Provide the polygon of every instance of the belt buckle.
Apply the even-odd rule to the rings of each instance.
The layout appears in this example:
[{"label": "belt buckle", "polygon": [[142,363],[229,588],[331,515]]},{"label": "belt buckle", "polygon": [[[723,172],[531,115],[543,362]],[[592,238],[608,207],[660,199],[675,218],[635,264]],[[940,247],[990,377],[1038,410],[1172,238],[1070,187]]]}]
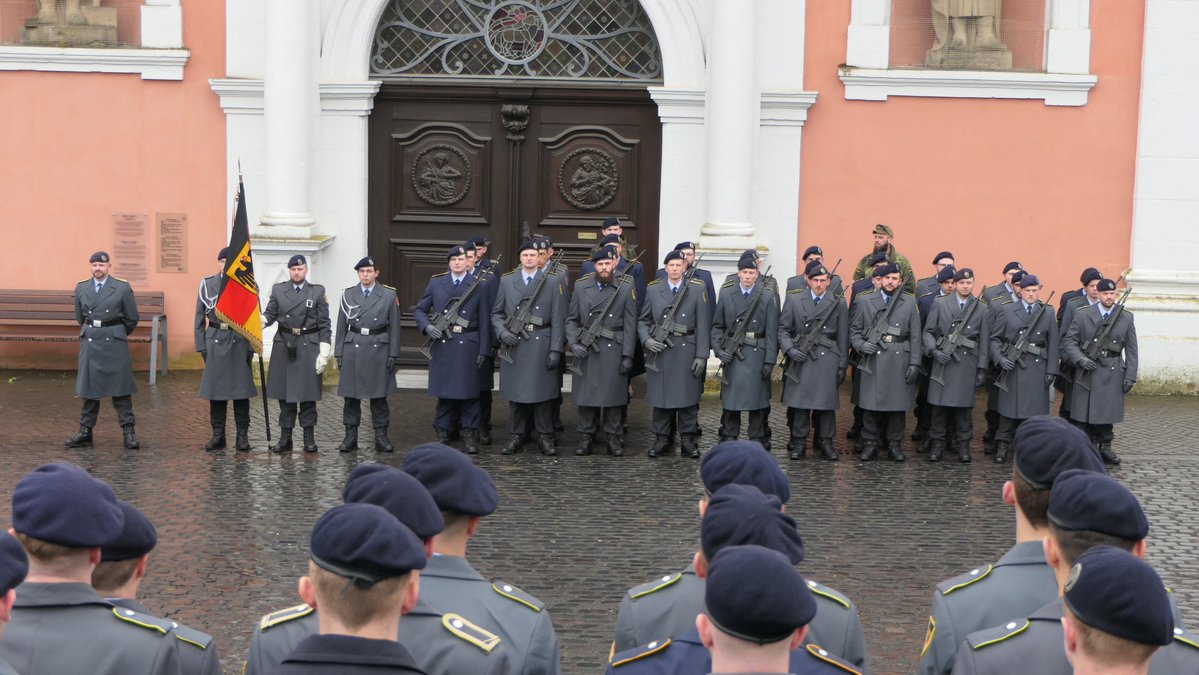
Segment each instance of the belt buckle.
[{"label": "belt buckle", "polygon": [[536,326],[534,324],[530,323],[525,325],[525,330],[528,332],[532,332],[536,330]]},{"label": "belt buckle", "polygon": [[891,343],[895,341],[895,336],[887,334],[889,335],[883,335],[883,342],[887,343]]},{"label": "belt buckle", "polygon": [[302,335],[302,329],[298,328],[291,328],[290,331],[292,335],[298,336]]},{"label": "belt buckle", "polygon": [[222,322],[219,325],[219,329],[222,330],[229,330],[230,328],[229,324]]},{"label": "belt buckle", "polygon": [[369,336],[370,334],[370,329],[366,328],[361,328],[360,330],[360,334],[365,336]]},{"label": "belt buckle", "polygon": [[458,325],[454,325],[451,330],[451,332],[456,333],[460,333],[464,332],[462,327]]},{"label": "belt buckle", "polygon": [[91,322],[93,326],[97,328],[102,327],[102,320],[92,320]]}]

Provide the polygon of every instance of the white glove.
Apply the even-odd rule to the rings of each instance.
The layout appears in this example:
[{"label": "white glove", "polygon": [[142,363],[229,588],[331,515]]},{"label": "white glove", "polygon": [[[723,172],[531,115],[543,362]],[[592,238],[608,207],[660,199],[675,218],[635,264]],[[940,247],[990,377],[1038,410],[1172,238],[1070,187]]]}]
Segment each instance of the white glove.
[{"label": "white glove", "polygon": [[319,346],[319,353],[315,365],[315,374],[322,375],[330,359],[332,352],[332,347],[330,343],[321,342]]}]

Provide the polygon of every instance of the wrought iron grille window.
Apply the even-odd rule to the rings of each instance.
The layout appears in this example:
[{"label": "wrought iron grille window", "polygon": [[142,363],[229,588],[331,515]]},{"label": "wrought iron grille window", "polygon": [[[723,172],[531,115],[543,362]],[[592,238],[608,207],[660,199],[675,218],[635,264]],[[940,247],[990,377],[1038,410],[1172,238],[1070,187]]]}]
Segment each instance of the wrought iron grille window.
[{"label": "wrought iron grille window", "polygon": [[372,73],[378,76],[452,76],[638,80],[660,80],[662,67],[658,45],[649,20],[637,0],[391,0],[377,28],[371,62]]}]

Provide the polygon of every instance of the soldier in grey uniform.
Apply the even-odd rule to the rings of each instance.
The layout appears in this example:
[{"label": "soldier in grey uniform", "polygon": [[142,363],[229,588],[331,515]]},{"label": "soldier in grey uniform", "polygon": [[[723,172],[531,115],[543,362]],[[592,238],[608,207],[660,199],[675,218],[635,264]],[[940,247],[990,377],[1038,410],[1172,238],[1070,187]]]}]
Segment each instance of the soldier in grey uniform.
[{"label": "soldier in grey uniform", "polygon": [[215,309],[221,290],[222,278],[228,252],[225,246],[218,254],[220,269],[217,274],[202,279],[199,287],[194,322],[195,348],[203,357],[204,369],[200,386],[200,397],[209,401],[212,438],[205,444],[205,450],[210,452],[226,448],[226,427],[228,402],[232,400],[236,432],[235,449],[242,452],[249,451],[248,431],[250,420],[250,399],[258,395],[251,370],[253,352],[248,341],[217,316]]},{"label": "soldier in grey uniform", "polygon": [[[881,277],[881,286],[876,290],[863,293],[857,299],[857,310],[852,318],[849,331],[851,344],[862,357],[856,369],[860,370],[859,404],[864,410],[863,445],[858,459],[871,462],[877,458],[880,441],[886,440],[888,453],[893,461],[906,461],[901,446],[906,424],[906,411],[913,407],[915,399],[915,384],[921,359],[921,348],[911,343],[921,337],[920,320],[914,295],[901,290],[902,284],[899,268],[894,262],[875,268],[873,275]],[[886,317],[887,322],[879,336],[873,338],[870,333]],[[864,372],[863,367],[868,363],[873,373]]]},{"label": "soldier in grey uniform", "polygon": [[1025,616],[1054,598],[1058,590],[1052,570],[1046,563],[1042,541],[1048,534],[1049,523],[1047,510],[1054,479],[1063,472],[1072,469],[1103,472],[1102,464],[1084,435],[1063,420],[1042,416],[1029,420],[1018,429],[1013,443],[1014,463],[1011,478],[1003,485],[1002,498],[1006,505],[1013,507],[1016,534],[1015,543],[996,563],[977,566],[968,572],[939,583],[933,593],[932,607],[918,671],[919,675],[948,675],[953,671],[955,654],[962,639],[971,633]]},{"label": "soldier in grey uniform", "polygon": [[[539,267],[555,274],[561,289],[566,306],[569,307],[572,287],[571,288],[569,268],[560,261],[554,262],[552,268],[548,267],[555,257],[556,252],[552,238],[546,235],[536,235],[533,239],[539,255]],[[555,398],[551,403],[553,427],[555,434],[565,431],[561,419],[561,405],[563,401],[562,389],[566,365],[564,358],[558,368],[557,391]]]},{"label": "soldier in grey uniform", "polygon": [[[988,306],[992,327],[995,322],[995,312],[1002,303],[1008,300],[1019,300],[1015,284],[1017,279],[1025,273],[1020,262],[1011,260],[1003,269],[1004,282],[984,287],[981,297]],[[987,406],[985,417],[987,426],[983,438],[985,454],[994,454],[993,443],[999,420],[997,405],[998,389],[993,385],[996,365],[992,360],[988,373]]]},{"label": "soldier in grey uniform", "polygon": [[[721,441],[739,438],[742,411],[749,411],[748,437],[768,448],[769,442],[768,419],[770,403],[770,380],[778,354],[779,301],[774,288],[761,277],[756,260],[743,255],[738,264],[738,279],[728,281],[722,286],[711,328],[712,346],[720,362],[727,383],[721,386],[722,415],[719,436]],[[738,355],[725,350],[724,338],[743,335],[744,343]]]},{"label": "soldier in grey uniform", "polygon": [[[119,501],[125,520],[121,533],[117,539],[101,547],[101,561],[92,573],[92,585],[96,592],[117,607],[148,615],[155,615],[137,599],[137,592],[148,570],[149,555],[158,542],[157,533],[151,521],[129,502]],[[171,634],[176,638],[180,659],[180,670],[185,675],[219,675],[223,673],[219,655],[212,636],[172,621]]]},{"label": "soldier in grey uniform", "polygon": [[[553,424],[552,402],[560,393],[559,377],[565,338],[566,300],[560,276],[552,270],[539,268],[539,249],[534,241],[526,241],[519,250],[520,266],[500,277],[496,301],[492,307],[491,320],[494,332],[511,360],[500,359],[500,391],[509,402],[509,438],[501,454],[512,454],[520,450],[525,429],[532,425],[539,435],[539,448],[544,455],[557,455]],[[528,312],[528,320],[513,331],[507,324],[524,311]]]},{"label": "soldier in grey uniform", "polygon": [[405,458],[401,468],[421,482],[437,504],[445,519],[445,530],[433,539],[434,554],[422,576],[421,591],[434,606],[451,607],[468,616],[488,617],[491,621],[482,626],[500,635],[508,647],[510,659],[510,675],[557,675],[560,671],[559,643],[549,614],[541,600],[504,581],[489,582],[470,564],[466,557],[469,540],[477,533],[482,518],[493,513],[498,505],[498,493],[490,476],[464,455],[445,445],[430,443],[414,447]]},{"label": "soldier in grey uniform", "polygon": [[[573,378],[572,392],[578,411],[580,439],[576,455],[591,455],[594,436],[601,423],[607,439],[608,454],[621,457],[624,453],[621,408],[628,403],[628,377],[632,369],[636,345],[637,298],[631,275],[616,276],[614,271],[619,255],[614,247],[602,247],[591,256],[596,272],[580,277],[571,296],[566,321],[566,340],[575,359],[575,367],[584,374]],[[581,335],[597,324],[601,329],[590,349],[579,342]],[[615,293],[615,298],[604,315],[599,314]]]},{"label": "soldier in grey uniform", "polygon": [[[1000,370],[1009,372],[1006,383],[1007,391],[997,390],[996,404],[1000,418],[995,437],[995,461],[999,463],[1006,461],[1009,448],[1015,431],[1020,422],[1033,416],[1047,414],[1049,410],[1051,387],[1056,376],[1059,357],[1058,333],[1052,306],[1046,306],[1038,316],[1038,311],[1044,304],[1036,298],[1041,288],[1038,277],[1025,272],[1018,283],[1020,290],[1020,300],[1003,302],[994,306],[990,336],[990,357]],[[1029,336],[1024,353],[1010,359],[1004,352],[1025,333]]]},{"label": "soldier in grey uniform", "polygon": [[[1062,344],[1077,312],[1082,311],[1099,302],[1098,284],[1104,276],[1095,268],[1086,268],[1079,279],[1083,284],[1081,288],[1068,291],[1060,297],[1057,312],[1057,320],[1059,332],[1059,344]],[[1054,387],[1062,394],[1058,414],[1065,419],[1070,419],[1071,384],[1074,378],[1074,369],[1063,350],[1059,367],[1059,374]]]},{"label": "soldier in grey uniform", "polygon": [[[954,430],[953,446],[960,462],[971,462],[970,445],[973,435],[973,408],[976,400],[975,389],[984,385],[988,364],[990,327],[987,306],[982,300],[973,296],[974,274],[970,268],[962,268],[954,272],[954,293],[937,298],[933,301],[923,328],[922,336],[924,351],[931,354],[934,364],[928,386],[928,403],[930,407],[930,462],[940,461],[947,445],[947,434],[950,427]],[[947,339],[956,335],[957,344],[950,349]],[[941,382],[930,379],[939,371]]]},{"label": "soldier in grey uniform", "polygon": [[[1102,473],[1076,470],[1064,472],[1055,480],[1048,511],[1051,530],[1044,544],[1047,562],[1053,568],[1059,595],[1079,573],[1072,571],[1088,552],[1114,547],[1143,558],[1147,549],[1145,541],[1149,523],[1136,497],[1118,481]],[[1066,658],[1062,623],[1064,599],[1059,596],[1044,606],[1022,618],[970,634],[959,646],[953,672],[957,674],[976,675],[1035,672],[1039,675],[1067,675],[1074,672]],[[1173,675],[1199,672],[1199,638],[1186,631],[1175,607],[1171,607],[1174,618],[1173,640],[1154,655],[1149,671],[1151,675]],[[1123,589],[1129,580],[1120,579],[1117,585]]]},{"label": "soldier in grey uniform", "polygon": [[[808,285],[808,278],[807,269],[815,263],[823,263],[823,252],[821,247],[814,245],[806,249],[801,259],[803,271],[798,275],[788,278],[785,289],[787,293],[797,289],[806,289]],[[835,294],[842,292],[843,280],[839,274],[832,274],[828,289]],[[825,265],[827,269],[833,269]]]},{"label": "soldier in grey uniform", "polygon": [[90,257],[92,277],[79,282],[75,289],[75,317],[81,328],[76,393],[83,402],[78,433],[66,441],[66,447],[90,447],[93,443],[93,429],[97,420],[101,398],[111,397],[123,434],[124,446],[128,449],[138,449],[131,397],[137,390],[133,377],[132,364],[127,340],[140,321],[133,290],[127,281],[110,276],[111,262],[108,253],[99,250]]},{"label": "soldier in grey uniform", "polygon": [[[682,252],[676,249],[664,256],[665,278],[657,278],[648,284],[647,293],[638,324],[638,335],[648,356],[647,373],[648,397],[653,408],[652,419],[655,441],[648,453],[650,457],[659,457],[669,452],[671,434],[676,422],[682,441],[681,455],[697,459],[700,455],[696,440],[698,429],[698,408],[703,391],[707,357],[710,351],[711,323],[707,293],[704,282],[696,277],[685,284],[684,277],[687,263]],[[659,322],[670,321],[666,341],[655,339],[652,335]]]},{"label": "soldier in grey uniform", "polygon": [[[23,547],[14,537],[7,533],[0,533],[0,608],[2,615],[10,617],[16,598],[15,588],[23,582],[28,572],[28,558]],[[20,675],[4,659],[0,657],[0,675]],[[4,624],[8,622],[0,619],[0,639],[2,639]]]},{"label": "soldier in grey uniform", "polygon": [[131,609],[118,609],[99,595],[90,585],[100,548],[119,537],[125,517],[111,488],[74,464],[58,463],[39,466],[20,480],[12,493],[12,527],[29,556],[29,577],[16,589],[17,599],[0,645],[0,657],[20,673],[86,673],[90,675],[181,675],[178,641],[171,636],[173,624]]},{"label": "soldier in grey uniform", "polygon": [[947,251],[943,251],[936,254],[932,262],[934,268],[933,274],[928,277],[923,278],[916,281],[915,291],[914,295],[918,298],[931,293],[936,294],[941,286],[936,276],[946,267],[956,267],[955,258],[952,252]]},{"label": "soldier in grey uniform", "polygon": [[288,263],[290,279],[274,285],[264,315],[264,327],[279,321],[279,326],[274,337],[266,395],[279,401],[280,409],[279,419],[280,433],[279,442],[270,449],[278,454],[293,450],[292,434],[299,407],[299,422],[303,429],[303,448],[305,452],[317,452],[314,431],[317,420],[316,402],[322,399],[321,377],[332,353],[332,335],[328,305],[324,287],[306,281],[307,265],[304,255],[293,255]]},{"label": "soldier in grey uniform", "polygon": [[[1076,314],[1062,342],[1063,359],[1090,375],[1074,377],[1071,388],[1070,418],[1082,426],[1096,444],[1104,461],[1110,464],[1120,464],[1120,457],[1111,449],[1114,423],[1123,421],[1125,396],[1135,384],[1138,372],[1138,344],[1133,314],[1122,306],[1116,307],[1116,282],[1110,279],[1103,279],[1098,284],[1099,302]],[[1102,333],[1106,335],[1104,344],[1096,345]],[[1087,354],[1097,347],[1094,359]],[[1084,386],[1083,377],[1089,378],[1088,386]]]},{"label": "soldier in grey uniform", "polygon": [[[784,301],[778,336],[779,345],[787,360],[784,370],[784,387],[782,399],[790,414],[790,441],[788,445],[791,459],[801,459],[805,456],[808,437],[812,426],[816,427],[815,449],[827,460],[839,459],[831,441],[836,429],[836,411],[840,404],[839,387],[845,378],[848,364],[848,310],[844,299],[831,290],[831,273],[821,262],[815,262],[807,271],[807,286],[789,291]],[[808,350],[800,349],[800,341],[807,339],[808,333],[819,330],[816,340]]]},{"label": "soldier in grey uniform", "polygon": [[337,341],[333,352],[341,373],[337,393],[344,398],[343,417],[345,437],[337,449],[341,452],[352,452],[358,449],[358,430],[361,419],[361,399],[370,399],[371,420],[375,436],[374,449],[379,452],[393,452],[394,448],[388,437],[390,414],[387,396],[398,391],[394,375],[401,348],[400,338],[401,314],[396,289],[377,282],[379,270],[372,257],[366,256],[355,265],[361,283],[346,289],[342,294],[337,321]]}]

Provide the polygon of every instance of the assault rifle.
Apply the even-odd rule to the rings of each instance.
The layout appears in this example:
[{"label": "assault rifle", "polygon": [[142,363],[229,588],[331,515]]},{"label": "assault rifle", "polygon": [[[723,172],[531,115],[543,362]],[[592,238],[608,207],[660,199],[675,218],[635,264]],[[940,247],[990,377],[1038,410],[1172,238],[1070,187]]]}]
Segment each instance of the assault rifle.
[{"label": "assault rifle", "polygon": [[[664,343],[668,347],[674,347],[673,343],[670,338],[672,333],[685,331],[686,327],[678,325],[675,320],[683,299],[687,292],[691,281],[695,276],[699,263],[703,256],[702,252],[697,257],[694,263],[684,272],[679,292],[675,294],[674,298],[671,304],[665,311],[660,321],[652,325],[649,335],[650,338]],[[659,372],[657,365],[658,353],[649,352],[645,356],[645,367],[654,372]]]},{"label": "assault rifle", "polygon": [[[1100,357],[1107,349],[1109,336],[1119,315],[1122,311],[1127,298],[1132,288],[1128,288],[1103,321],[1099,325],[1093,339],[1084,352],[1084,356],[1098,364]],[[1090,390],[1091,371],[1079,368],[1075,372],[1074,382],[1085,389]]]},{"label": "assault rifle", "polygon": [[[743,347],[747,338],[745,328],[756,312],[761,300],[762,295],[770,288],[765,279],[769,274],[771,267],[768,267],[757,292],[755,293],[750,305],[745,312],[741,313],[735,320],[731,326],[727,328],[722,336],[717,351],[727,353],[740,360],[744,360]],[[725,366],[723,362],[718,369],[715,376],[717,380],[723,384],[730,384],[725,373]]]},{"label": "assault rifle", "polygon": [[[458,328],[459,332],[468,327],[470,322],[459,314],[460,309],[483,284],[488,276],[492,275],[494,269],[498,269],[498,264],[503,255],[496,257],[493,265],[482,272],[461,296],[453,299],[442,313],[435,316],[431,323],[444,336],[454,332],[453,328]],[[430,336],[419,349],[420,353],[430,360],[432,359],[431,349],[435,340]]]},{"label": "assault rifle", "polygon": [[[1017,367],[1023,367],[1025,354],[1037,348],[1031,345],[1031,332],[1045,312],[1056,291],[1053,291],[1045,302],[1041,303],[1036,312],[1032,314],[1030,320],[1020,329],[1017,339],[1008,345],[1001,353],[1002,357],[1014,361]],[[996,387],[1005,392],[1009,391],[1007,380],[1012,371],[1000,369],[995,381]]]},{"label": "assault rifle", "polygon": [[[970,306],[966,308],[961,317],[955,322],[952,331],[938,339],[934,348],[949,354],[954,361],[960,362],[961,358],[957,352],[957,347],[974,348],[983,348],[978,344],[986,337],[980,334],[977,339],[973,341],[965,338],[963,331],[968,325],[978,307],[982,304],[981,299],[972,297]],[[938,362],[932,368],[930,380],[945,387],[944,376],[945,364]]]},{"label": "assault rifle", "polygon": [[[545,325],[544,319],[532,315],[532,308],[541,290],[554,267],[558,263],[565,253],[564,249],[557,252],[553,259],[545,266],[543,275],[535,282],[530,290],[519,302],[515,311],[510,315],[505,323],[505,329],[515,334],[522,339],[528,339],[532,331]],[[509,363],[514,363],[511,354],[511,346],[504,344],[498,350],[497,356]]]},{"label": "assault rifle", "polygon": [[[810,356],[816,345],[827,341],[823,336],[823,329],[838,304],[844,299],[845,286],[843,282],[831,302],[827,304],[823,311],[807,324],[806,331],[794,342],[794,348]],[[796,372],[800,363],[788,360],[784,368],[784,375],[798,384],[800,375]],[[842,260],[840,258],[829,275],[830,282]]]},{"label": "assault rifle", "polygon": [[[887,310],[878,316],[865,337],[864,342],[876,345],[881,352],[883,348],[883,340],[885,336],[897,334],[890,325],[890,319],[902,296],[903,291],[896,287],[896,292],[890,301]],[[873,374],[872,363],[878,352],[874,354],[862,354],[856,367],[863,373]]]},{"label": "assault rifle", "polygon": [[[601,307],[593,308],[589,314],[590,322],[580,335],[577,342],[589,351],[595,350],[595,342],[600,337],[608,337],[612,335],[611,331],[603,327],[604,319],[617,297],[619,297],[624,286],[633,279],[630,273],[621,275],[614,286],[615,291]],[[575,359],[570,366],[571,372],[578,376],[583,377],[580,360]],[[629,262],[628,268],[643,255],[639,254]],[[610,335],[604,336],[605,331]]]}]

